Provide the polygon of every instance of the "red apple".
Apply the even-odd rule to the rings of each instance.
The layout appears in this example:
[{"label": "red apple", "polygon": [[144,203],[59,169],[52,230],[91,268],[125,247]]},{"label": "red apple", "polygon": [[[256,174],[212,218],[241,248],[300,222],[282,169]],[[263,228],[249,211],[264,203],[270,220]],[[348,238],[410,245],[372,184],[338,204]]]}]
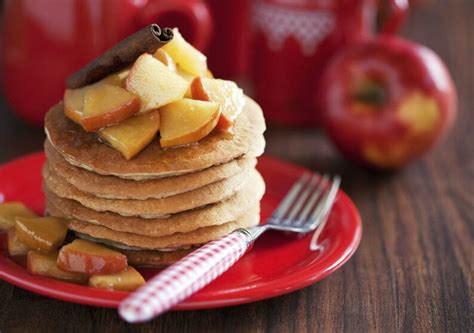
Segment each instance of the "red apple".
[{"label": "red apple", "polygon": [[326,132],[345,156],[357,162],[377,167],[390,169],[400,167],[428,150],[449,128],[455,119],[457,102],[456,93],[450,74],[441,60],[433,51],[421,45],[394,36],[382,36],[378,39],[352,46],[336,56],[329,64],[322,78],[322,89],[319,93],[320,108],[323,122]]}]

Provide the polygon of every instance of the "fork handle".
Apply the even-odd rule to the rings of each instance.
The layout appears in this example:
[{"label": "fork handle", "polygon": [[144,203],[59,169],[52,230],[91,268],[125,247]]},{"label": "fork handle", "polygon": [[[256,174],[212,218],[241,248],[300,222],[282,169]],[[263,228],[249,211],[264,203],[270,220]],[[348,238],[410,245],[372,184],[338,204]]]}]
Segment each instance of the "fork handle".
[{"label": "fork handle", "polygon": [[170,309],[175,305],[187,298],[214,280],[222,274],[243,256],[253,242],[253,237],[247,229],[238,229],[232,233],[205,245],[189,254],[148,281],[147,284],[122,301],[119,307],[119,314],[125,320],[132,323],[147,321]]}]

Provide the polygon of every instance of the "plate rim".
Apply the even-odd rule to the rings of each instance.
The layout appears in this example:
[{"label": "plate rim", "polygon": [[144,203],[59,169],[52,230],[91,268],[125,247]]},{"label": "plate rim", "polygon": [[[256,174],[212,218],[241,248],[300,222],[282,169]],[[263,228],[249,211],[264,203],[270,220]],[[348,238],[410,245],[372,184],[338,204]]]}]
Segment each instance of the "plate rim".
[{"label": "plate rim", "polygon": [[[362,236],[362,223],[359,211],[348,195],[340,189],[338,193],[338,200],[343,200],[343,205],[350,213],[353,232],[352,238],[342,253],[337,259],[336,263],[328,267],[321,269],[315,273],[310,269],[315,265],[307,265],[302,269],[285,276],[266,283],[264,288],[238,290],[239,297],[233,296],[226,298],[225,294],[218,295],[217,300],[194,300],[193,297],[177,305],[173,310],[190,310],[219,308],[250,303],[283,295],[304,288],[325,278],[345,264],[355,253],[360,243]],[[106,308],[116,308],[121,300],[129,294],[127,292],[103,290],[65,282],[45,277],[31,276],[27,279],[17,276],[16,272],[20,271],[20,275],[28,272],[20,266],[0,252],[0,279],[18,287],[44,296],[73,303]],[[24,162],[25,160],[44,159],[44,152],[40,151],[22,156],[0,165],[0,173],[11,168],[16,164]],[[300,171],[314,171],[287,161],[265,155],[258,158],[260,162],[278,164],[283,167]],[[92,288],[95,296],[88,295]],[[43,282],[41,285],[34,283],[39,280]],[[53,286],[58,284],[62,285],[60,289]]]}]

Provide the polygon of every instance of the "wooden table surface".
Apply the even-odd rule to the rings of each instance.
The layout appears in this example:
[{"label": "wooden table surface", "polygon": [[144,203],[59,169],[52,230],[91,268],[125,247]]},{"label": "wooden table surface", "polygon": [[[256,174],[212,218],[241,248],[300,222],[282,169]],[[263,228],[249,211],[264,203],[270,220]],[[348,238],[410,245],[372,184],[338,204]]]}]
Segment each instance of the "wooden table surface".
[{"label": "wooden table surface", "polygon": [[[374,173],[354,166],[341,158],[322,134],[315,130],[299,130],[270,128],[266,135],[268,142],[267,154],[275,156],[325,172],[338,173],[343,176],[343,188],[354,200],[362,216],[364,229],[362,242],[356,254],[345,266],[321,282],[291,294],[251,304],[214,310],[168,313],[147,324],[131,326],[119,320],[114,310],[77,305],[46,298],[0,282],[0,332],[102,331],[113,332],[134,329],[138,331],[204,331],[271,332],[332,331],[363,332],[367,331],[474,332],[473,317],[474,153],[473,121],[474,101],[474,0],[440,0],[428,2],[412,12],[403,34],[432,48],[445,60],[455,80],[459,96],[459,117],[448,138],[423,158],[400,171],[392,174]],[[5,104],[0,98],[0,163],[24,154],[41,149],[43,138],[42,130],[29,127],[10,114]]]}]

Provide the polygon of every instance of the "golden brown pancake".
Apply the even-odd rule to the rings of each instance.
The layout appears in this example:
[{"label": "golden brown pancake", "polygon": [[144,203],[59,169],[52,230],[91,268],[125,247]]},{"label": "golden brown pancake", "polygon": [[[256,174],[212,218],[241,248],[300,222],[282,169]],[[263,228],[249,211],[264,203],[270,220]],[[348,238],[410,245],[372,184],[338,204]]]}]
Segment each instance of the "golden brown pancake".
[{"label": "golden brown pancake", "polygon": [[79,203],[73,200],[59,198],[48,190],[45,190],[46,198],[46,206],[49,213],[54,216],[77,219],[93,224],[100,225],[116,231],[127,232],[157,237],[168,235],[179,232],[186,233],[204,227],[223,224],[235,220],[260,201],[265,191],[265,185],[262,178],[259,176],[246,183],[242,189],[229,198],[221,202],[185,212],[172,215],[166,218],[154,219],[144,219],[137,217],[126,217],[109,212],[97,212],[83,206]]},{"label": "golden brown pancake", "polygon": [[251,99],[247,98],[246,106],[234,124],[232,135],[219,131],[215,131],[197,143],[185,146],[167,149],[160,148],[159,140],[155,140],[144,149],[140,154],[129,161],[125,160],[118,151],[99,141],[94,133],[85,132],[80,126],[71,121],[64,115],[62,102],[49,111],[45,119],[45,131],[53,147],[71,164],[104,175],[115,175],[123,178],[142,179],[153,177],[169,177],[194,172],[231,161],[244,155],[255,157],[262,154],[265,144],[263,133],[265,129],[265,124],[261,108]]},{"label": "golden brown pancake", "polygon": [[68,221],[68,228],[74,231],[99,239],[109,240],[123,245],[142,249],[155,250],[162,248],[167,249],[172,248],[176,248],[205,243],[219,238],[239,228],[248,228],[257,225],[260,220],[260,204],[250,209],[241,217],[235,221],[219,225],[200,228],[188,233],[176,233],[168,236],[158,237],[153,237],[129,233],[115,231],[105,227],[92,224],[83,221],[75,220]]},{"label": "golden brown pancake", "polygon": [[159,199],[137,200],[114,200],[95,197],[89,194],[80,191],[52,171],[46,162],[43,171],[43,181],[45,187],[59,197],[75,200],[87,207],[96,211],[110,211],[125,216],[139,216],[143,218],[159,218],[221,201],[231,196],[237,191],[242,188],[247,180],[257,177],[255,168],[247,172],[243,172],[232,177],[188,192],[165,198]]},{"label": "golden brown pancake", "polygon": [[51,145],[47,139],[44,146],[49,165],[54,171],[57,174],[79,190],[83,192],[91,194],[98,197],[110,199],[134,199],[141,200],[153,198],[158,199],[175,195],[190,191],[210,184],[236,175],[241,172],[255,167],[256,163],[256,158],[242,157],[220,165],[211,167],[195,173],[186,174],[181,176],[153,179],[141,181],[130,180],[112,176],[99,175],[81,168],[75,167],[68,163]]}]

